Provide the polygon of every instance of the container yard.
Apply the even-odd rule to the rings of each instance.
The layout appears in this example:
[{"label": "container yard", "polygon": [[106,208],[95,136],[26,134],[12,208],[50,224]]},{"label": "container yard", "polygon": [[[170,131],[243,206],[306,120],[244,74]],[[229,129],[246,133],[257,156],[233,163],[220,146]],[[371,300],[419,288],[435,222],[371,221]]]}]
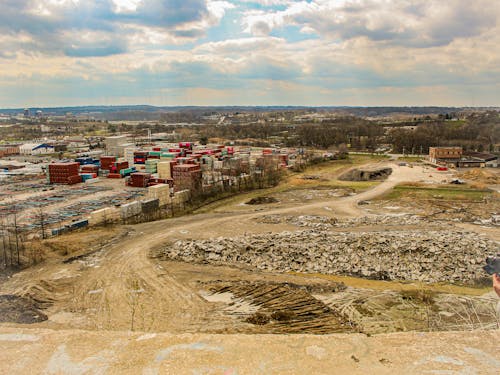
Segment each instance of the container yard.
[{"label": "container yard", "polygon": [[[253,149],[219,145],[199,146],[192,142],[169,143],[137,147],[129,143],[122,147],[123,137],[111,137],[104,155],[84,154],[71,159],[55,160],[45,157],[47,162],[39,164],[39,175],[23,174],[23,167],[28,169],[28,163],[10,162],[19,164],[16,175],[6,175],[0,182],[2,189],[0,193],[0,216],[9,222],[14,214],[21,229],[36,234],[42,224],[58,234],[80,228],[75,222],[86,220],[89,225],[126,220],[143,215],[150,217],[152,212],[159,209],[174,210],[173,206],[184,207],[195,195],[205,191],[222,191],[261,172],[265,168],[286,168],[295,155],[295,150]],[[45,174],[45,179],[41,179],[40,171]]]}]

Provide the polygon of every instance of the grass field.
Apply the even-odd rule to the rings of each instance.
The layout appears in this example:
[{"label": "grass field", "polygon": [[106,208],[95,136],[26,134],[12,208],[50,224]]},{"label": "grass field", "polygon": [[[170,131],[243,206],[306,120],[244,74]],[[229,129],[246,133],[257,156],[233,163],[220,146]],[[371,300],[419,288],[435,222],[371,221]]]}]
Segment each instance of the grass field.
[{"label": "grass field", "polygon": [[[349,159],[339,160],[327,161],[307,167],[305,171],[299,172],[290,172],[283,179],[278,186],[265,189],[260,189],[236,195],[207,205],[197,210],[198,213],[209,212],[227,205],[233,205],[242,202],[261,196],[267,196],[294,190],[307,189],[333,189],[340,188],[351,189],[356,192],[360,192],[372,188],[382,181],[341,181],[336,178],[350,168],[380,161],[384,161],[388,158],[384,155],[356,154],[357,155],[349,155]],[[313,176],[313,179],[303,178]]]},{"label": "grass field", "polygon": [[421,162],[423,158],[423,157],[408,156],[404,156],[402,157],[398,157],[398,159],[397,160],[401,162],[406,162],[410,163],[417,162]]},{"label": "grass field", "polygon": [[403,198],[412,198],[430,200],[455,200],[478,201],[482,201],[487,197],[492,196],[493,192],[486,189],[477,189],[469,187],[462,187],[464,186],[456,187],[452,186],[438,187],[411,186],[403,185],[398,185],[390,192],[379,199],[386,200],[397,200]]}]

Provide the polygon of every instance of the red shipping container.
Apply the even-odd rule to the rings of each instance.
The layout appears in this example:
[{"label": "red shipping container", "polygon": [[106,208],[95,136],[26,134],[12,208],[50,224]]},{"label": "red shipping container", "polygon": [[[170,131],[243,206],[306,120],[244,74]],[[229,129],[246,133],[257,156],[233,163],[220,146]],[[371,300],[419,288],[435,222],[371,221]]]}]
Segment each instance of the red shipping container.
[{"label": "red shipping container", "polygon": [[48,172],[50,184],[51,183],[72,184],[77,183],[82,181],[79,175],[79,163],[75,162],[69,163],[52,163],[48,165]]},{"label": "red shipping container", "polygon": [[71,185],[74,184],[81,183],[82,181],[82,177],[79,175],[75,176],[72,176],[68,177],[67,182],[67,183]]},{"label": "red shipping container", "polygon": [[81,171],[84,173],[97,173],[99,169],[100,168],[96,165],[85,165],[81,167]]},{"label": "red shipping container", "polygon": [[124,169],[125,169],[129,168],[129,164],[128,161],[122,161],[120,162],[115,162],[114,165],[116,167],[116,171],[118,172]]},{"label": "red shipping container", "polygon": [[147,187],[151,176],[149,173],[143,173],[139,172],[137,173],[133,173],[130,175],[129,186],[138,187]]}]

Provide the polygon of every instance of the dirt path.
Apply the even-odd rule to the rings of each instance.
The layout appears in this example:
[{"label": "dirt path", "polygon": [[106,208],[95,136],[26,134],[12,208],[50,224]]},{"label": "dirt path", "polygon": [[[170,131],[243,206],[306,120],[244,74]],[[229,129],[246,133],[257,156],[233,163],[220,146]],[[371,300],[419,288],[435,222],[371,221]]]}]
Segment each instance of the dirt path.
[{"label": "dirt path", "polygon": [[366,214],[360,209],[358,203],[365,200],[369,200],[382,195],[388,192],[395,186],[403,182],[440,182],[444,179],[449,178],[450,173],[434,173],[428,169],[420,166],[412,168],[405,166],[400,166],[394,163],[377,163],[377,167],[391,167],[394,171],[386,180],[370,189],[355,195],[342,198],[336,198],[314,203],[301,205],[300,207],[283,208],[279,208],[267,211],[267,214],[279,214],[295,212],[300,213],[320,210],[321,213],[325,215],[330,212],[347,216],[358,217]]}]

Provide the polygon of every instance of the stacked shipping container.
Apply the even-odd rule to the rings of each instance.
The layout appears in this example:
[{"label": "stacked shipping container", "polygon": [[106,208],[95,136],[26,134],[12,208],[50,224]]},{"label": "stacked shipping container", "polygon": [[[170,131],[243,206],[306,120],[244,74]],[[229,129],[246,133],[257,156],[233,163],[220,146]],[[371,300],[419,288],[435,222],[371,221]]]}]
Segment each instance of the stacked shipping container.
[{"label": "stacked shipping container", "polygon": [[116,157],[114,156],[101,156],[100,160],[101,162],[101,169],[108,170],[110,170],[113,165],[116,161]]},{"label": "stacked shipping container", "polygon": [[128,185],[134,187],[138,187],[143,188],[148,186],[151,175],[148,173],[132,173],[130,176],[130,181],[129,179]]},{"label": "stacked shipping container", "polygon": [[202,176],[200,165],[196,164],[183,164],[173,166],[172,172],[173,176],[175,191],[190,189],[191,191],[195,191],[201,188]]},{"label": "stacked shipping container", "polygon": [[48,165],[48,179],[50,183],[73,184],[82,182],[82,178],[79,174],[79,170],[80,164],[75,162],[71,163],[53,163]]}]

